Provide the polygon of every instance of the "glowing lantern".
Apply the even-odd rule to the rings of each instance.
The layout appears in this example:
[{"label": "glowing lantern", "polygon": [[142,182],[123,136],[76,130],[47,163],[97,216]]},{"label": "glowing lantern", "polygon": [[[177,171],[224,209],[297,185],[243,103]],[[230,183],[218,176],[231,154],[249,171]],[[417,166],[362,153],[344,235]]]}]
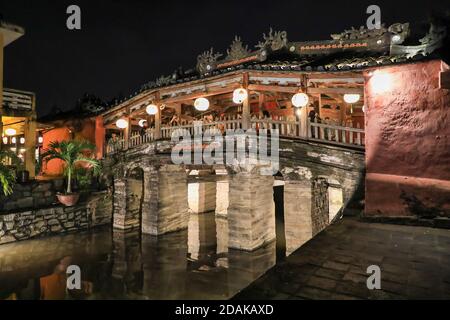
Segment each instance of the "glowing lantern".
[{"label": "glowing lantern", "polygon": [[344,94],[344,101],[349,104],[353,104],[359,101],[360,99],[360,95],[358,94]]},{"label": "glowing lantern", "polygon": [[12,128],[9,128],[5,130],[5,134],[8,136],[11,136],[16,135],[17,131],[16,130]]},{"label": "glowing lantern", "polygon": [[148,120],[142,119],[140,120],[139,120],[138,124],[140,127],[144,127],[144,126],[147,121]]},{"label": "glowing lantern", "polygon": [[292,98],[291,100],[293,105],[296,107],[304,107],[308,105],[309,99],[308,95],[304,93],[296,93]]},{"label": "glowing lantern", "polygon": [[209,100],[205,98],[197,98],[194,103],[194,106],[196,110],[200,111],[204,111],[208,110],[209,106]]},{"label": "glowing lantern", "polygon": [[11,142],[12,144],[16,144],[17,140],[16,141],[16,137],[12,137]]},{"label": "glowing lantern", "polygon": [[124,119],[120,119],[116,121],[116,126],[121,129],[124,129],[128,127],[128,121],[127,121]]},{"label": "glowing lantern", "polygon": [[7,137],[3,137],[3,144],[8,144],[8,138]]},{"label": "glowing lantern", "polygon": [[241,104],[247,99],[248,95],[247,90],[246,90],[242,88],[234,90],[233,95],[233,102],[237,104]]},{"label": "glowing lantern", "polygon": [[43,142],[43,137],[41,136],[39,137],[38,138],[38,143],[42,144]]},{"label": "glowing lantern", "polygon": [[150,115],[156,115],[158,112],[158,108],[155,104],[151,104],[146,107],[146,112]]},{"label": "glowing lantern", "polygon": [[25,138],[23,137],[20,138],[20,143],[23,144],[25,143]]}]

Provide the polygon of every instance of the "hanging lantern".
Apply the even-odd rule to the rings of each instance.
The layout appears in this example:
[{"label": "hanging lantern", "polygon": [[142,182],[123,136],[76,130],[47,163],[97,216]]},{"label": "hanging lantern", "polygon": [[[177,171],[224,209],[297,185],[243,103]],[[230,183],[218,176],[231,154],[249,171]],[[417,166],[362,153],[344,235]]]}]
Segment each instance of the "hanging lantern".
[{"label": "hanging lantern", "polygon": [[233,96],[233,102],[237,104],[241,104],[248,98],[248,94],[247,90],[243,89],[244,88],[240,88],[235,90],[234,89]]},{"label": "hanging lantern", "polygon": [[8,136],[11,136],[16,135],[17,131],[16,130],[12,128],[9,128],[5,130],[5,134]]},{"label": "hanging lantern", "polygon": [[6,144],[4,145],[8,144],[8,139],[5,135],[5,137],[3,137],[3,144]]},{"label": "hanging lantern", "polygon": [[292,98],[291,100],[293,105],[296,107],[304,107],[308,105],[309,99],[308,95],[304,93],[296,93]]},{"label": "hanging lantern", "polygon": [[16,144],[17,140],[16,137],[12,137],[11,142],[12,144]]},{"label": "hanging lantern", "polygon": [[26,138],[22,137],[20,139],[20,144],[24,144],[25,143],[25,139]]},{"label": "hanging lantern", "polygon": [[154,104],[149,104],[146,108],[146,110],[147,114],[152,115],[156,115],[158,112],[158,107]]},{"label": "hanging lantern", "polygon": [[144,127],[144,126],[147,121],[148,120],[142,119],[140,120],[139,120],[138,124],[140,127]]},{"label": "hanging lantern", "polygon": [[128,121],[127,121],[124,119],[120,119],[116,121],[116,126],[121,129],[124,129],[128,127]]},{"label": "hanging lantern", "polygon": [[205,98],[197,98],[194,103],[194,106],[196,110],[200,111],[204,111],[208,110],[209,106],[209,100]]},{"label": "hanging lantern", "polygon": [[349,104],[353,104],[359,101],[360,99],[360,95],[358,94],[344,94],[344,101]]},{"label": "hanging lantern", "polygon": [[38,143],[41,144],[43,143],[43,138],[44,137],[40,136],[38,138]]}]

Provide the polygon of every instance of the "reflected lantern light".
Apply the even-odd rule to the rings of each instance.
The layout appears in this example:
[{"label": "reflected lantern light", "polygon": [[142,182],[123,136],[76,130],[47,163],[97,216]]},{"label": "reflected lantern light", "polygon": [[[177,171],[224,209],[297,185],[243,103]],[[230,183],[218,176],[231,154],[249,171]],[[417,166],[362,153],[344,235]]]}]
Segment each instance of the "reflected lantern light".
[{"label": "reflected lantern light", "polygon": [[308,105],[309,99],[308,95],[304,93],[297,93],[295,94],[294,94],[291,100],[294,107],[304,107]]},{"label": "reflected lantern light", "polygon": [[209,106],[209,100],[205,98],[201,97],[203,98],[197,98],[194,103],[194,106],[196,110],[200,111],[204,111],[208,110]]},{"label": "reflected lantern light", "polygon": [[128,127],[128,121],[127,121],[124,119],[120,119],[116,121],[116,126],[121,129],[124,129]]}]

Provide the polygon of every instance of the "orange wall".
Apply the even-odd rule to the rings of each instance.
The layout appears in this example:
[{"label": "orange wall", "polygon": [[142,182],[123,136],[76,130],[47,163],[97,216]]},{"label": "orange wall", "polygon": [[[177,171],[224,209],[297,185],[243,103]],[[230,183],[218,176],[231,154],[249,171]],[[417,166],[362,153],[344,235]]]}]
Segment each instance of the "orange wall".
[{"label": "orange wall", "polygon": [[[44,133],[43,136],[43,150],[46,150],[51,142],[58,141],[58,142],[66,140],[70,140],[70,132],[68,128],[64,127],[65,128],[56,128]],[[55,159],[50,161],[42,163],[42,174],[47,175],[61,175],[63,171],[62,160]]]}]

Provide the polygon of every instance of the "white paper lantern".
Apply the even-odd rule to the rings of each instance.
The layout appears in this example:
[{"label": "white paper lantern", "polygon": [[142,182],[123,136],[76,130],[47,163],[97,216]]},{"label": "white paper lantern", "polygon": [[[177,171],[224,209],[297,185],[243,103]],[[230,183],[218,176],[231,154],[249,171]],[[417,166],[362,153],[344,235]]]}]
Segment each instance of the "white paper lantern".
[{"label": "white paper lantern", "polygon": [[3,144],[6,144],[4,145],[8,144],[8,139],[5,135],[5,137],[3,137]]},{"label": "white paper lantern", "polygon": [[20,143],[23,144],[25,143],[25,138],[23,137],[20,138]]},{"label": "white paper lantern", "polygon": [[360,99],[360,95],[358,94],[344,94],[344,101],[349,104],[353,104],[359,101]]},{"label": "white paper lantern", "polygon": [[308,105],[309,99],[308,95],[304,93],[296,93],[292,98],[291,100],[293,105],[296,107],[304,107]]},{"label": "white paper lantern", "polygon": [[155,104],[151,104],[146,107],[146,112],[150,115],[156,115],[158,112],[158,108]]},{"label": "white paper lantern", "polygon": [[124,129],[128,127],[128,121],[127,121],[124,119],[120,119],[116,121],[116,126],[121,129]]},{"label": "white paper lantern", "polygon": [[194,106],[196,110],[200,111],[204,111],[208,110],[209,106],[209,100],[205,98],[197,98],[194,103]]},{"label": "white paper lantern", "polygon": [[144,126],[147,121],[148,120],[142,119],[140,120],[139,120],[138,124],[140,127],[144,127]]},{"label": "white paper lantern", "polygon": [[247,90],[243,89],[244,88],[240,88],[235,90],[234,89],[233,96],[233,102],[237,104],[241,104],[248,98],[248,94]]}]

